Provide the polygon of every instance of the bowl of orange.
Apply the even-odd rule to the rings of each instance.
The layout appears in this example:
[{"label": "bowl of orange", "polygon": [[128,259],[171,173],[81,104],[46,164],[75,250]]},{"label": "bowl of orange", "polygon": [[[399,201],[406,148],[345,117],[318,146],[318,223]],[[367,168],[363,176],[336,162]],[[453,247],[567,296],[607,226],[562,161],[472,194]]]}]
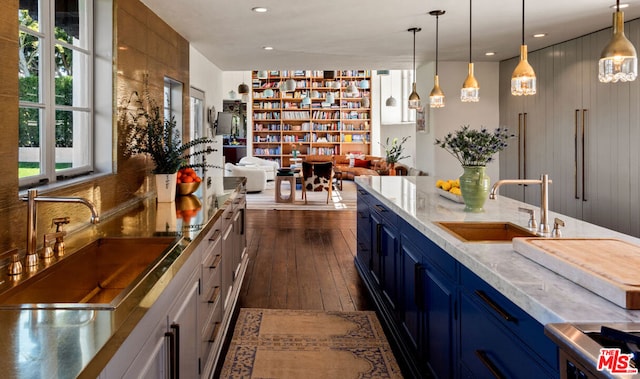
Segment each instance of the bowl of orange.
[{"label": "bowl of orange", "polygon": [[193,168],[187,168],[179,169],[177,176],[177,191],[176,191],[178,195],[189,195],[193,193],[198,189],[201,182],[201,178],[197,174]]}]

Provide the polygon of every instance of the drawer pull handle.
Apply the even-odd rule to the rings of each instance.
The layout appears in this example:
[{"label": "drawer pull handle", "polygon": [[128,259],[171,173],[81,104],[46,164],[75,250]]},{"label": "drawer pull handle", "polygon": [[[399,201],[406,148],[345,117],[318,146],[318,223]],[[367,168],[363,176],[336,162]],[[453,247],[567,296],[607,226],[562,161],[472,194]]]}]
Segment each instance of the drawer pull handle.
[{"label": "drawer pull handle", "polygon": [[165,337],[168,341],[168,360],[169,378],[172,379],[176,378],[177,368],[175,360],[176,348],[175,343],[176,345],[176,337],[173,331],[165,331]]},{"label": "drawer pull handle", "polygon": [[212,343],[216,341],[216,338],[218,334],[221,324],[220,322],[215,322],[215,325],[211,334],[209,337],[207,342]]},{"label": "drawer pull handle", "polygon": [[221,260],[221,256],[220,254],[216,254],[213,261],[209,266],[209,269],[216,269],[218,266]]},{"label": "drawer pull handle", "polygon": [[208,301],[209,304],[212,304],[216,302],[220,295],[220,288],[221,287],[217,286],[215,287],[213,292],[212,295]]},{"label": "drawer pull handle", "polygon": [[211,238],[209,238],[210,243],[211,242],[215,242],[220,238],[221,232],[219,229],[216,229],[213,234]]},{"label": "drawer pull handle", "polygon": [[486,352],[481,350],[477,350],[476,349],[475,354],[480,360],[483,364],[492,374],[495,378],[500,379],[506,379],[506,378],[499,370],[496,366],[490,359],[486,353]]},{"label": "drawer pull handle", "polygon": [[475,290],[475,294],[488,305],[505,320],[511,322],[517,322],[517,318],[511,315],[481,290]]},{"label": "drawer pull handle", "polygon": [[380,205],[377,204],[373,206],[380,212],[387,212],[387,209],[384,207]]}]

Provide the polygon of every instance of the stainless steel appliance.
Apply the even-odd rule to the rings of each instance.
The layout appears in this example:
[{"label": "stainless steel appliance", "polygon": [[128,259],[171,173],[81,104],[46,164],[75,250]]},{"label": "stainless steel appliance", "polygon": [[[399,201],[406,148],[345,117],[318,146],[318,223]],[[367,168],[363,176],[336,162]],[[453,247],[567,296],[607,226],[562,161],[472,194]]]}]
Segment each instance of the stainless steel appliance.
[{"label": "stainless steel appliance", "polygon": [[[559,357],[560,379],[603,379],[618,378],[623,379],[640,378],[640,374],[616,374],[606,370],[598,370],[597,367],[601,349],[619,349],[624,354],[636,354],[629,362],[630,369],[640,366],[640,353],[637,346],[633,341],[629,342],[634,336],[640,340],[640,323],[577,324],[567,323],[558,323],[545,325],[545,334],[559,346]],[[614,331],[607,330],[608,327]],[[624,333],[615,333],[619,331]]]}]

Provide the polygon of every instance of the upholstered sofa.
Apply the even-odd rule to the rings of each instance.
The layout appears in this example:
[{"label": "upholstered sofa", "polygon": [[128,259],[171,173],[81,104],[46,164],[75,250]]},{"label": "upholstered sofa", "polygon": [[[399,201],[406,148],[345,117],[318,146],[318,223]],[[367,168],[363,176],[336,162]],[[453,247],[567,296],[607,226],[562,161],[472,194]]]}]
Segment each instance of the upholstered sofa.
[{"label": "upholstered sofa", "polygon": [[239,166],[256,167],[262,169],[266,174],[266,180],[270,181],[275,179],[276,174],[279,167],[279,163],[275,161],[251,156],[247,156],[240,159],[238,163]]},{"label": "upholstered sofa", "polygon": [[358,159],[354,158],[352,163],[347,155],[308,155],[303,159],[307,162],[321,162],[332,161],[336,170],[342,172],[342,179],[346,179],[353,180],[354,176],[367,175],[377,176],[379,175],[387,170],[384,158],[370,155],[365,155],[363,159]]},{"label": "upholstered sofa", "polygon": [[[352,158],[353,163],[348,155],[307,155],[304,161],[311,162],[317,162],[332,161],[337,170],[342,172],[342,179],[353,180],[354,176],[367,175],[377,176],[389,174],[389,168],[384,158],[371,155],[365,155],[363,159]],[[408,167],[402,164],[395,164],[396,175],[423,176],[428,174],[412,167]]]},{"label": "upholstered sofa", "polygon": [[261,192],[266,188],[267,174],[264,169],[254,166],[239,166],[228,162],[225,165],[225,176],[246,177],[246,192]]}]

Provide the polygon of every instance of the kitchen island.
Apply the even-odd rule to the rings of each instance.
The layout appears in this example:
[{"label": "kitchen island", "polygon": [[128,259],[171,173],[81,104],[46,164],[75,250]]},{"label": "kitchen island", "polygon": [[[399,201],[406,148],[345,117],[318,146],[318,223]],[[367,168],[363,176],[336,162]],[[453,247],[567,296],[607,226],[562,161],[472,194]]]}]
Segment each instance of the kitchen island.
[{"label": "kitchen island", "polygon": [[[66,251],[64,257],[55,259],[62,262],[88,243],[101,238],[160,238],[164,241],[172,241],[158,260],[151,265],[134,287],[126,289],[127,296],[115,306],[108,304],[29,304],[0,306],[0,321],[3,331],[0,348],[3,357],[0,368],[3,377],[12,378],[96,378],[147,377],[175,375],[178,371],[185,377],[193,377],[199,373],[211,373],[215,368],[234,310],[247,263],[244,223],[244,209],[245,179],[224,177],[224,192],[217,193],[203,185],[194,195],[178,197],[175,203],[156,203],[155,196],[137,199],[108,214],[101,215],[102,222],[74,233],[65,239]],[[18,279],[7,276],[5,267],[0,284],[0,292],[30,277],[28,270]],[[181,353],[179,364],[166,354],[178,346]],[[173,338],[164,337],[174,332]],[[154,341],[157,332],[161,337]]]},{"label": "kitchen island", "polygon": [[[507,377],[559,377],[557,348],[544,334],[544,325],[551,323],[627,323],[640,321],[640,311],[624,309],[515,252],[511,243],[475,243],[463,242],[436,224],[440,221],[501,221],[526,226],[529,218],[519,207],[537,208],[502,196],[486,202],[484,213],[466,213],[463,205],[438,195],[434,179],[429,177],[358,177],[356,181],[358,188],[358,254],[356,264],[401,355],[408,363],[408,376],[419,376],[429,372],[439,377],[482,377],[501,372]],[[563,237],[588,238],[615,238],[640,245],[639,239],[551,212],[548,219],[561,218],[566,226],[562,229]],[[501,341],[493,356],[491,347],[467,346],[484,344],[485,340]]]}]

